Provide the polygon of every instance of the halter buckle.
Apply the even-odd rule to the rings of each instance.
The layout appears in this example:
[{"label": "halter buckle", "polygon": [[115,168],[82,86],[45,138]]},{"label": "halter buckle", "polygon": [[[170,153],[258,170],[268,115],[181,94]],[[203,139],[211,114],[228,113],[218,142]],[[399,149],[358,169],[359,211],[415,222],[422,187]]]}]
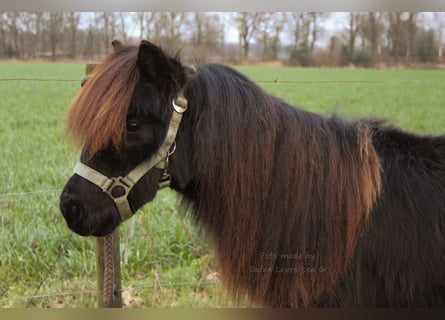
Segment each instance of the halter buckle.
[{"label": "halter buckle", "polygon": [[105,193],[109,195],[112,199],[117,199],[119,198],[126,197],[131,189],[133,185],[133,183],[127,178],[125,177],[120,176],[116,177],[112,177],[109,179],[110,183],[102,189]]},{"label": "halter buckle", "polygon": [[158,189],[162,189],[167,187],[170,186],[171,182],[171,175],[167,173],[163,173],[160,179],[159,180],[158,185]]}]

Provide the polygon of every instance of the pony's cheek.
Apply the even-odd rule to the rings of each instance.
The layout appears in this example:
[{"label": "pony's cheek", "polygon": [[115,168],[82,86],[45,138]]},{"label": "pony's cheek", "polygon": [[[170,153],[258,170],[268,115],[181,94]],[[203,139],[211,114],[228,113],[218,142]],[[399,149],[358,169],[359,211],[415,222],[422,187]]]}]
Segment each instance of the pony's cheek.
[{"label": "pony's cheek", "polygon": [[134,213],[146,204],[152,201],[156,195],[158,190],[158,183],[163,171],[158,169],[152,169],[138,182],[130,192],[128,196],[129,202]]}]

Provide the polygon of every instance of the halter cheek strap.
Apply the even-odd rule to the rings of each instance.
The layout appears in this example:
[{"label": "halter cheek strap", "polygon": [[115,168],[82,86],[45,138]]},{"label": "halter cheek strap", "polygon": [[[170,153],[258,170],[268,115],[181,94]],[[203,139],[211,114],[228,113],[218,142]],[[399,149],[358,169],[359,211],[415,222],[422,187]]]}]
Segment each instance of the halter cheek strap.
[{"label": "halter cheek strap", "polygon": [[81,162],[77,163],[74,169],[74,173],[80,176],[90,182],[96,185],[105,193],[113,199],[120,214],[122,222],[126,220],[132,216],[133,212],[128,200],[128,195],[136,183],[147,173],[154,167],[160,169],[164,170],[158,185],[158,189],[169,186],[171,178],[168,172],[168,164],[169,156],[174,153],[176,146],[175,139],[182,118],[182,114],[187,110],[187,101],[181,91],[177,98],[172,101],[173,110],[166,136],[161,146],[156,154],[141,163],[129,172],[126,176],[110,177],[106,176]]}]

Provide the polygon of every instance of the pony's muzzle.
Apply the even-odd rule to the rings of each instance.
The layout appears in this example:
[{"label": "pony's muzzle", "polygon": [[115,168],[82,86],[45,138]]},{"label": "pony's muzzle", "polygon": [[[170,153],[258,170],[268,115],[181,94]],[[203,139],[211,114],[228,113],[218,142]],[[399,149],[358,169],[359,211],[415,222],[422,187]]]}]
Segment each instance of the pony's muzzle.
[{"label": "pony's muzzle", "polygon": [[67,222],[74,224],[84,219],[86,215],[86,209],[79,198],[78,196],[72,195],[65,191],[64,191],[60,198],[60,209]]}]

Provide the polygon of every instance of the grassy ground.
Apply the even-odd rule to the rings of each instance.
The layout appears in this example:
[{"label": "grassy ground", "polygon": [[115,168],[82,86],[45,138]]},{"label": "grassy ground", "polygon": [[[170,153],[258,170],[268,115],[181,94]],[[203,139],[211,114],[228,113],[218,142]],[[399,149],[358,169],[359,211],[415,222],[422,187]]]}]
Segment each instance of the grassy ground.
[{"label": "grassy ground", "polygon": [[[66,145],[63,131],[65,110],[79,88],[79,80],[83,77],[84,64],[60,64],[0,63],[1,78],[36,78],[77,80],[64,82],[44,81],[0,81],[0,307],[96,307],[94,239],[78,237],[68,230],[58,208],[59,191],[71,174],[78,155]],[[215,260],[205,238],[198,234],[188,218],[177,214],[175,193],[163,190],[153,203],[144,207],[133,219],[135,231],[132,240],[127,245],[131,220],[121,227],[121,257],[129,256],[127,263],[121,265],[125,304],[130,307],[221,307],[234,305],[225,295],[217,280]],[[443,71],[411,71],[269,68],[239,67],[241,71],[256,81],[278,80],[278,83],[260,83],[265,89],[291,103],[309,110],[325,114],[336,112],[341,115],[354,118],[369,116],[388,118],[398,125],[410,130],[427,134],[445,132],[445,75]],[[288,80],[310,82],[284,83]]]}]

